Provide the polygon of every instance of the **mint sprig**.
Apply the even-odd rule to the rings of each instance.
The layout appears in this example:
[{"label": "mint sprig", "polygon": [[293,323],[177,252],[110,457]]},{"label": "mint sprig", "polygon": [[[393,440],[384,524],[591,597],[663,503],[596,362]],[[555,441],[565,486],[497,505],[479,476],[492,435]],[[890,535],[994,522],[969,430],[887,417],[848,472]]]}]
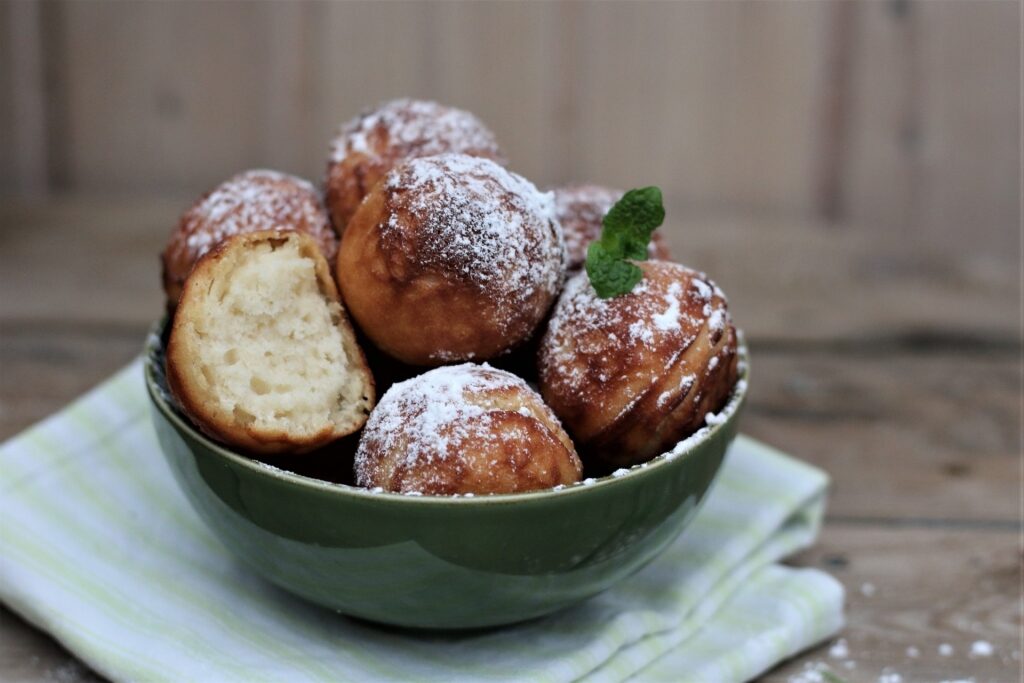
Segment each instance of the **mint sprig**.
[{"label": "mint sprig", "polygon": [[655,229],[661,225],[665,216],[661,191],[658,187],[652,186],[628,191],[603,217],[601,238],[589,245],[585,268],[591,283],[599,297],[605,299],[630,292],[642,278],[642,270],[630,261],[646,259],[648,244]]}]

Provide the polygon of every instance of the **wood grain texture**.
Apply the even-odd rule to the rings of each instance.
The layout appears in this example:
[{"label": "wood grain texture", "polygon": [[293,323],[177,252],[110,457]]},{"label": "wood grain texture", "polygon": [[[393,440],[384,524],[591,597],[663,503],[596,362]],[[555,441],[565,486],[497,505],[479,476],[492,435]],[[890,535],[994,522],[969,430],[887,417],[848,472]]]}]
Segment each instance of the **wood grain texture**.
[{"label": "wood grain texture", "polygon": [[971,249],[970,244],[986,243],[992,251],[1018,249],[1021,176],[1020,141],[1020,3],[998,2],[917,2],[867,3],[859,5],[853,83],[849,155],[843,200],[850,219],[884,233],[898,232],[921,243],[938,242],[952,248]]},{"label": "wood grain texture", "polygon": [[384,99],[402,96],[434,98],[475,111],[496,130],[515,168],[542,185],[589,180],[623,187],[656,182],[691,211],[751,209],[764,214],[822,216],[850,231],[900,234],[947,251],[994,255],[1016,248],[1020,190],[1020,8],[1015,2],[756,3],[465,3],[461,2],[201,3],[60,0],[50,3],[5,3],[0,9],[0,31],[13,37],[17,16],[39,14],[38,35],[20,33],[0,48],[0,124],[0,147],[25,153],[0,155],[0,194],[22,193],[42,183],[47,191],[109,194],[197,193],[246,167],[268,166],[320,180],[329,139],[340,122]]},{"label": "wood grain texture", "polygon": [[935,523],[954,520],[1011,529],[1019,521],[1021,364],[1017,354],[971,356],[959,351],[932,353],[911,350],[864,353],[828,350],[760,351],[755,343],[752,350],[752,376],[750,400],[743,427],[746,432],[825,469],[833,479],[829,515],[837,519],[886,521],[896,519]]},{"label": "wood grain texture", "polygon": [[0,107],[0,186],[7,184],[23,197],[41,197],[48,189],[47,165],[46,108],[40,2],[15,2],[5,4],[0,10],[0,33],[4,44],[0,49],[0,91],[3,101]]},{"label": "wood grain texture", "polygon": [[13,5],[9,3],[0,3],[0,34],[3,38],[0,42],[0,195],[13,195],[19,181],[17,164],[13,153],[14,145],[14,75],[12,51],[13,42],[10,38],[12,27],[12,15]]},{"label": "wood grain texture", "polygon": [[193,189],[197,192],[241,169],[270,162],[266,149],[268,137],[260,115],[263,103],[280,94],[270,90],[264,60],[265,48],[272,38],[262,6],[225,3],[154,3],[143,6],[130,2],[68,3],[60,6],[66,44],[61,86],[67,91],[68,170],[71,187],[85,192]]},{"label": "wood grain texture", "polygon": [[0,679],[7,683],[96,683],[104,680],[73,656],[49,635],[29,625],[4,606],[0,605]]},{"label": "wood grain texture", "polygon": [[[1020,593],[1022,559],[1019,533],[963,531],[939,529],[880,529],[829,523],[814,548],[795,557],[791,564],[818,567],[835,576],[846,588],[847,626],[840,636],[846,640],[850,655],[845,660],[829,656],[829,649],[836,639],[777,668],[762,680],[766,683],[784,683],[809,663],[823,663],[849,683],[876,683],[884,672],[901,674],[903,683],[929,683],[970,679],[978,683],[1007,683],[1021,679],[1021,604],[1011,597]],[[971,644],[980,640],[990,643],[995,651],[991,657],[971,657]],[[953,655],[943,656],[938,650],[943,643],[953,647]],[[917,657],[908,655],[907,648],[917,648]],[[844,662],[855,661],[855,668],[849,668]]]}]

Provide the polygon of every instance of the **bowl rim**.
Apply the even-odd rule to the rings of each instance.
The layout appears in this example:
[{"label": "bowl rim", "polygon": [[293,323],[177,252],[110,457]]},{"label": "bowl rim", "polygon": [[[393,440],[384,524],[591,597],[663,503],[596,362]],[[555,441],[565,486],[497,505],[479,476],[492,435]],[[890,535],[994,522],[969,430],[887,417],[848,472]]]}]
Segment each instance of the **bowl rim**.
[{"label": "bowl rim", "polygon": [[597,478],[588,478],[569,485],[520,493],[431,495],[382,491],[310,477],[277,467],[235,451],[213,440],[196,428],[168,401],[155,373],[153,350],[162,346],[161,335],[167,320],[163,318],[152,325],[145,344],[143,359],[145,383],[150,401],[177,430],[185,433],[218,457],[259,476],[277,480],[285,484],[337,495],[411,505],[498,505],[578,495],[650,477],[681,463],[691,454],[737,420],[748,393],[749,354],[743,333],[737,329],[737,351],[739,366],[736,383],[725,407],[718,414],[725,414],[725,419],[710,425],[706,424],[665,452],[643,463],[620,469],[624,474],[611,473]]}]

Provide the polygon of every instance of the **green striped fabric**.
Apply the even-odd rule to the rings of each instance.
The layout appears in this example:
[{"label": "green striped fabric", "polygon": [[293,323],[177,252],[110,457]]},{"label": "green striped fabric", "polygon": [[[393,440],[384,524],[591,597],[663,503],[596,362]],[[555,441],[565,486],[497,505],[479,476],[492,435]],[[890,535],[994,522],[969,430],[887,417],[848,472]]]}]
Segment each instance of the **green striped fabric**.
[{"label": "green striped fabric", "polygon": [[581,605],[524,625],[464,635],[413,635],[356,622],[296,599],[247,572],[208,532],[177,489],[159,451],[149,420],[139,361],[69,407],[0,447],[0,600],[31,622],[47,631],[98,672],[117,681],[528,680],[532,681],[619,680],[719,682],[748,680],[787,657],[833,634],[841,627],[843,594],[841,586],[822,571],[784,567],[777,561],[812,542],[819,531],[828,480],[823,473],[743,436],[733,445],[715,487],[694,522],[664,555],[622,585]]}]

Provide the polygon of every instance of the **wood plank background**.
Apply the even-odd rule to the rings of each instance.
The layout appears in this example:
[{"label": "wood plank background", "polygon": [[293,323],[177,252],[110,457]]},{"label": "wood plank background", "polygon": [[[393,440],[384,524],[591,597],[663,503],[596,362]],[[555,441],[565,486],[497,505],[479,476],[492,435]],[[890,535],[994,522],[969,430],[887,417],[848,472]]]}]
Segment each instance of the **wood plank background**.
[{"label": "wood plank background", "polygon": [[22,1],[0,2],[0,195],[36,198],[68,193],[105,196],[195,194],[243,167],[268,166],[319,179],[328,140],[338,123],[379,100],[404,95],[427,97],[474,110],[496,130],[517,169],[541,185],[588,179],[614,185],[661,184],[670,198],[675,230],[685,232],[688,218],[737,209],[820,220],[821,225],[898,235],[912,243],[979,254],[1017,254],[1020,216],[1020,4],[1011,0],[724,3],[709,2],[593,3],[340,2],[332,3]]},{"label": "wood plank background", "polygon": [[[731,297],[730,307],[752,344],[754,379],[743,430],[829,471],[835,483],[820,543],[792,561],[826,569],[847,586],[847,638],[857,670],[839,669],[825,645],[775,669],[764,680],[782,683],[811,662],[827,661],[852,683],[871,682],[891,666],[907,681],[1020,679],[1020,525],[1022,325],[1020,301],[1021,139],[1021,4],[1012,0],[888,0],[876,2],[166,2],[0,0],[0,440],[59,408],[137,354],[145,328],[161,308],[156,255],[180,212],[199,193],[243,167],[269,166],[320,180],[328,141],[338,125],[364,107],[398,95],[431,98],[475,111],[495,129],[515,168],[542,186],[585,179],[620,186],[659,183],[668,197],[667,238],[680,261],[709,271]],[[53,641],[0,608],[0,680],[97,680]],[[972,660],[969,645],[980,638],[995,644],[996,657]],[[937,654],[943,642],[956,647],[954,658]]]}]

